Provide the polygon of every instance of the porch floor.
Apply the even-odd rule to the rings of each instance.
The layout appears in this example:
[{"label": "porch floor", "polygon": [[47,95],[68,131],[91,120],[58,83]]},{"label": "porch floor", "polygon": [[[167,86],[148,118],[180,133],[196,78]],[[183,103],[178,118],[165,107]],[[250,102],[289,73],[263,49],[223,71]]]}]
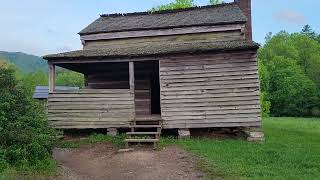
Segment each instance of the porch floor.
[{"label": "porch floor", "polygon": [[137,115],[133,121],[162,121],[161,115],[154,114],[152,115]]}]

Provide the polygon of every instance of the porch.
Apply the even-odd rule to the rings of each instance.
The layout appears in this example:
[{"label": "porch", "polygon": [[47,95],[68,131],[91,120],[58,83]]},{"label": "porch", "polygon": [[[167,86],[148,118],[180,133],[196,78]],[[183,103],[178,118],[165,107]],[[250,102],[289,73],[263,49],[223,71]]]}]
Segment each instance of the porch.
[{"label": "porch", "polygon": [[[151,122],[155,121],[159,122],[161,120],[160,105],[159,66],[157,61],[137,62],[114,62],[92,63],[74,63],[55,63],[49,62],[49,87],[48,110],[48,119],[51,126],[58,129],[88,129],[121,128],[129,128],[133,123],[136,124],[147,121]],[[85,78],[85,88],[74,91],[63,91],[55,89],[55,72],[56,66],[58,66],[78,72],[83,73]]]}]

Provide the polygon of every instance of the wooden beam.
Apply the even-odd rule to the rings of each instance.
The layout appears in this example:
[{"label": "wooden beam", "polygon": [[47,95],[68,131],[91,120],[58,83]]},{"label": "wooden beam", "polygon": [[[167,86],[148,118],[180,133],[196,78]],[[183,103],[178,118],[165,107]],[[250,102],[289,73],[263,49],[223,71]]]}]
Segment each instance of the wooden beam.
[{"label": "wooden beam", "polygon": [[133,99],[134,109],[134,113],[132,119],[136,118],[135,117],[135,110],[136,112],[135,108],[136,110],[135,103],[135,80],[134,73],[135,75],[134,70],[134,62],[132,61],[130,62],[129,63],[129,79],[130,89],[130,93],[132,93],[134,98]]},{"label": "wooden beam", "polygon": [[89,58],[91,57],[85,58],[80,58],[74,57],[76,58],[71,58],[65,59],[67,58],[62,59],[58,59],[50,60],[53,64],[58,64],[56,65],[62,66],[62,64],[80,64],[85,63],[83,64],[90,63],[105,63],[124,62],[148,61],[152,61],[160,59],[157,57],[153,57],[149,56],[151,57],[143,57],[125,58],[102,58],[104,57],[98,58]]},{"label": "wooden beam", "polygon": [[130,80],[129,78],[130,86],[130,92],[133,93],[134,93],[135,85],[134,69],[134,62],[129,62],[129,76]]},{"label": "wooden beam", "polygon": [[49,62],[48,62],[49,78],[49,93],[52,93],[55,89],[55,65]]}]

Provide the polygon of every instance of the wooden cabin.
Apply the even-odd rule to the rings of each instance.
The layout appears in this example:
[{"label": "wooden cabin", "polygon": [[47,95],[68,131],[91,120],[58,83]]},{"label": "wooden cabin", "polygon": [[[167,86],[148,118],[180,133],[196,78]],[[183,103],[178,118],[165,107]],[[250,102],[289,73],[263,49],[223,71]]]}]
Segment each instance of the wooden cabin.
[{"label": "wooden cabin", "polygon": [[[79,33],[83,46],[82,50],[44,56],[49,65],[50,94],[48,101],[49,121],[52,126],[59,129],[120,128],[135,127],[137,121],[158,121],[163,129],[178,129],[224,127],[261,127],[261,118],[258,71],[256,55],[259,44],[252,41],[251,18],[251,0],[237,0],[232,3],[157,12],[143,12],[123,14],[112,14],[102,15]],[[78,91],[59,91],[55,89],[55,65],[84,74],[85,78],[85,88]]]}]

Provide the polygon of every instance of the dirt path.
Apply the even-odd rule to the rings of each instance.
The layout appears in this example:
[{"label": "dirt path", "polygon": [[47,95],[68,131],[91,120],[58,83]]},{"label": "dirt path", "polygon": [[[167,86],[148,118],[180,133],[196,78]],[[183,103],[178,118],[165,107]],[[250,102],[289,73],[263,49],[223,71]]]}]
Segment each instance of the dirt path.
[{"label": "dirt path", "polygon": [[195,159],[179,148],[174,146],[168,147],[161,151],[155,151],[146,149],[136,150],[132,152],[119,153],[114,149],[112,145],[107,143],[108,144],[101,144],[74,149],[54,149],[54,155],[61,167],[61,175],[57,179],[77,179],[81,180],[86,179],[125,180],[186,180],[203,179],[203,174],[195,170],[193,166]]}]

